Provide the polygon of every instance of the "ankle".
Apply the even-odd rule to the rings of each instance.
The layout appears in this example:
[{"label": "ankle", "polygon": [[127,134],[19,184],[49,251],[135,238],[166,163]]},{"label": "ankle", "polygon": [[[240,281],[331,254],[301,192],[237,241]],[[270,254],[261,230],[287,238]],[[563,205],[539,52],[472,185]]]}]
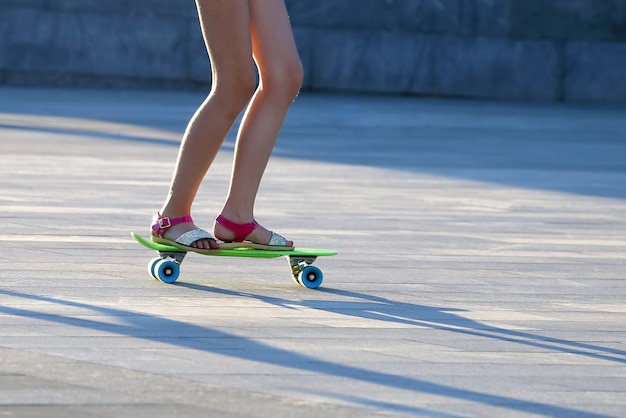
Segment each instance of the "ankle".
[{"label": "ankle", "polygon": [[243,241],[259,226],[257,222],[253,220],[250,222],[243,222],[241,223],[228,218],[222,214],[215,219],[216,224],[226,229],[232,234],[229,235],[234,235],[234,241]]},{"label": "ankle", "polygon": [[254,221],[254,216],[253,211],[249,210],[232,210],[226,207],[224,207],[221,212],[219,216],[223,217],[227,219],[232,222],[239,224],[244,224],[249,223]]},{"label": "ankle", "polygon": [[191,216],[174,217],[164,216],[160,213],[158,213],[154,216],[153,220],[152,227],[151,225],[152,234],[161,237],[163,237],[166,231],[175,226],[180,224],[187,223],[193,223]]},{"label": "ankle", "polygon": [[176,204],[175,200],[170,194],[158,213],[162,216],[166,216],[171,218],[175,218],[187,216],[190,216],[191,209],[190,205],[183,204],[185,205]]}]

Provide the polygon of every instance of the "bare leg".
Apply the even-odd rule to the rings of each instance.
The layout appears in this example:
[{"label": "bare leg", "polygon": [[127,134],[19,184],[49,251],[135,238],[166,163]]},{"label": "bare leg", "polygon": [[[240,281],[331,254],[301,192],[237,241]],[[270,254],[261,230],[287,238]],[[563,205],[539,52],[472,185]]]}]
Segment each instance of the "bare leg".
[{"label": "bare leg", "polygon": [[[248,223],[254,219],[254,204],[259,185],[282,124],[289,107],[298,93],[302,83],[303,71],[294,40],[284,0],[249,0],[250,20],[253,56],[259,70],[260,83],[242,121],[238,135],[229,194],[221,214],[235,223]],[[260,226],[246,238],[251,241],[265,244],[270,240],[271,232]],[[215,237],[225,240],[233,240],[234,232],[217,223],[214,226]],[[290,240],[286,245],[294,245]]]},{"label": "bare leg", "polygon": [[[200,184],[236,118],[250,100],[256,84],[250,30],[250,13],[247,0],[196,0],[204,38],[211,59],[213,78],[211,94],[199,108],[189,123],[182,142],[168,197],[161,210],[161,215],[173,218],[190,215],[192,204]],[[185,223],[174,226],[164,234],[170,239],[175,239],[183,233],[196,228],[192,223]],[[193,244],[198,248],[218,248],[214,240],[204,240]]]}]

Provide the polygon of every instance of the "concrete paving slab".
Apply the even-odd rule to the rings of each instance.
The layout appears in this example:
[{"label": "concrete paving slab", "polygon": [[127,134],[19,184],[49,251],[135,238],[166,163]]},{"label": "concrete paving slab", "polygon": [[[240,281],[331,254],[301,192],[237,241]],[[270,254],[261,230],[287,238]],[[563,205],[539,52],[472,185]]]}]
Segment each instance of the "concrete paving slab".
[{"label": "concrete paving slab", "polygon": [[[284,260],[221,259],[189,255],[181,266],[181,279],[169,286],[149,278],[146,266],[154,254],[132,241],[129,231],[147,232],[149,222],[165,195],[183,128],[203,96],[199,93],[1,88],[0,93],[0,246],[0,412],[3,416],[90,417],[137,416],[286,417],[346,416],[520,417],[533,416],[617,417],[626,415],[626,130],[626,107],[440,101],[394,97],[302,95],[292,107],[262,185],[257,205],[257,219],[303,246],[334,248],[340,255],[318,261],[326,281],[316,292],[295,285]],[[231,133],[202,186],[192,215],[208,228],[221,207],[228,184],[234,139]]]}]

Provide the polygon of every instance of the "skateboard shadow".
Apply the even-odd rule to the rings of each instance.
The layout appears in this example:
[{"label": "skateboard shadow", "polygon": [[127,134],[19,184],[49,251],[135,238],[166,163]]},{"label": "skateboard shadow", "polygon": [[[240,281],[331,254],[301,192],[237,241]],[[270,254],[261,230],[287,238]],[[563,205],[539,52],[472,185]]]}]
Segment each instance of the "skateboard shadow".
[{"label": "skateboard shadow", "polygon": [[350,316],[363,319],[409,325],[490,339],[563,353],[578,355],[601,360],[626,364],[626,351],[597,345],[549,337],[531,333],[501,328],[484,324],[453,313],[462,311],[457,309],[443,308],[395,301],[382,297],[350,291],[325,288],[317,288],[316,293],[324,293],[352,299],[353,301],[324,300],[320,299],[290,300],[216,288],[204,285],[177,282],[175,285],[193,289],[232,296],[253,298],[274,306],[285,308],[301,307],[328,312],[343,316]]},{"label": "skateboard shadow", "polygon": [[[474,390],[462,389],[421,379],[381,372],[324,360],[292,351],[279,348],[223,331],[162,317],[125,310],[0,289],[0,294],[30,300],[79,308],[107,316],[109,320],[102,321],[83,316],[69,316],[39,312],[33,307],[24,308],[0,306],[0,312],[9,315],[32,318],[47,322],[94,330],[207,352],[213,352],[236,358],[379,385],[397,389],[473,402],[521,412],[547,416],[574,416],[587,418],[603,416],[570,408],[485,393]],[[411,305],[415,314],[405,315],[405,321],[416,324],[423,320],[423,313],[429,313],[428,321],[438,318],[438,328],[458,332],[455,327],[467,328],[467,332],[476,335],[482,335],[482,331],[478,331],[478,323],[461,319],[441,308]],[[297,301],[232,291],[194,284],[178,284],[194,290],[253,298],[276,306],[284,307],[299,305],[341,313],[346,311],[330,307],[327,301]],[[374,305],[390,305],[381,312],[389,311],[395,303],[386,299],[351,292],[329,291],[335,295],[364,298],[360,307],[355,308],[356,315],[364,318],[379,319],[379,315],[368,313]],[[437,416],[451,416],[406,405],[372,402],[354,396],[351,401],[396,412],[400,411]],[[226,337],[238,349],[224,350],[222,343]],[[500,330],[505,336],[509,331]],[[456,321],[453,329],[451,322]],[[110,321],[111,316],[117,320]]]},{"label": "skateboard shadow", "polygon": [[394,301],[381,297],[355,292],[323,288],[318,291],[340,296],[359,299],[363,301],[343,303],[340,309],[336,308],[338,303],[319,300],[302,301],[302,305],[312,309],[317,309],[344,315],[349,315],[367,319],[417,326],[497,340],[522,345],[563,353],[578,355],[603,360],[626,364],[626,351],[601,346],[539,335],[531,333],[501,328],[484,324],[453,313],[461,311],[456,309],[439,308]]}]

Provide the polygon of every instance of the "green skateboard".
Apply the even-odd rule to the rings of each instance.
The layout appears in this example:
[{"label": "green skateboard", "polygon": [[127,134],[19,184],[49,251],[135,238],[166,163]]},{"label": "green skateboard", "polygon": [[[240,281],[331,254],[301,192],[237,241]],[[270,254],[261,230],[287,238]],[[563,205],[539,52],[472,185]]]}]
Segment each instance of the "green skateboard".
[{"label": "green skateboard", "polygon": [[[293,278],[298,284],[311,289],[319,287],[323,280],[322,270],[312,265],[318,256],[332,256],[338,253],[331,250],[302,248],[291,250],[269,250],[247,249],[226,249],[213,253],[196,253],[202,255],[211,256],[234,257],[265,258],[274,258],[286,256],[288,260]],[[151,260],[148,266],[149,273],[154,278],[165,283],[173,283],[179,278],[180,266],[187,252],[177,247],[154,243],[131,231],[131,236],[143,246],[158,252],[160,256]]]}]

